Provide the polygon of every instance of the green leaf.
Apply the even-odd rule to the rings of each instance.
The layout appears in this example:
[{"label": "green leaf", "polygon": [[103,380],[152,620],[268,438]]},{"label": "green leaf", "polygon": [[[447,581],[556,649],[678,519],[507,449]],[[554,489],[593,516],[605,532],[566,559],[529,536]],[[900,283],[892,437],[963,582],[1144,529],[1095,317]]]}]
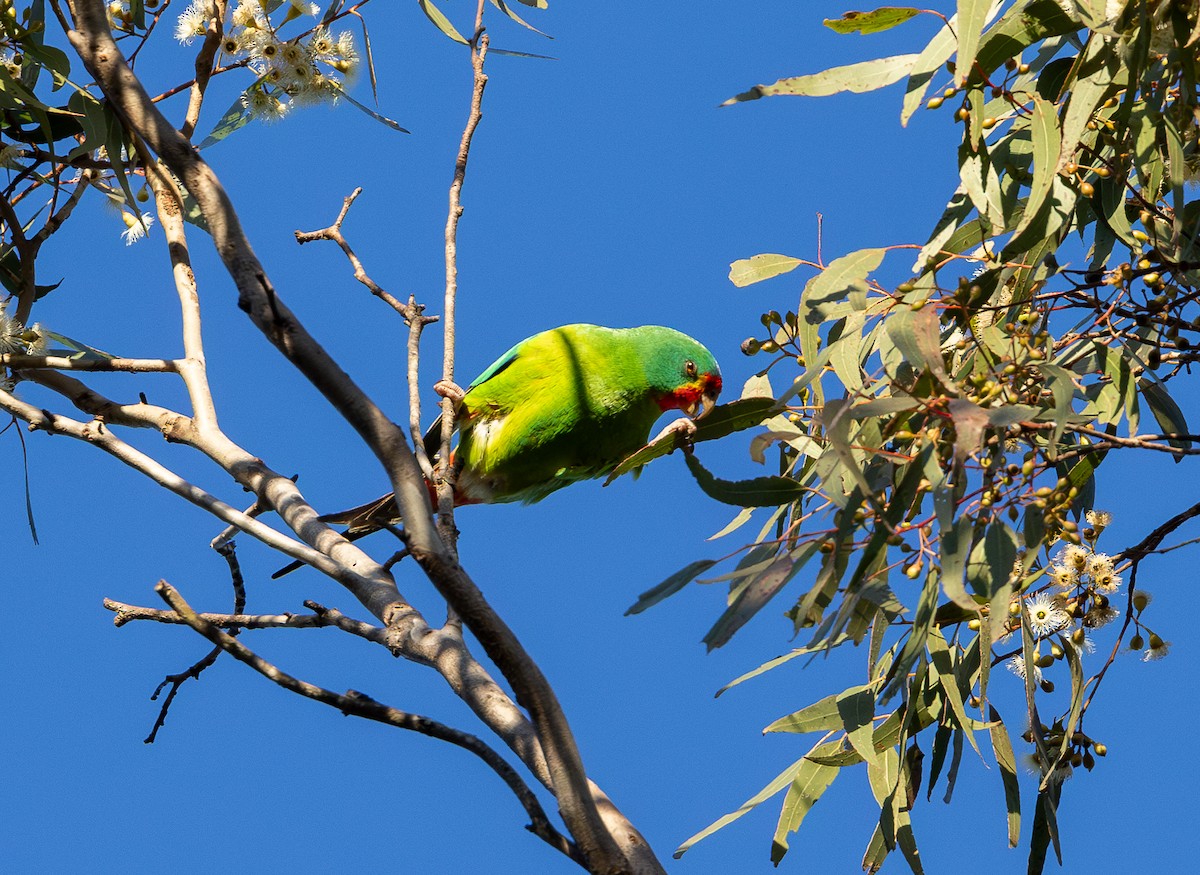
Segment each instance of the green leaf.
[{"label": "green leaf", "polygon": [[776,406],[776,402],[769,398],[761,397],[739,399],[716,407],[696,421],[697,429],[693,439],[696,443],[723,438],[730,434],[759,425],[772,414]]},{"label": "green leaf", "polygon": [[115,355],[90,346],[67,336],[41,327],[39,331],[46,339],[53,340],[78,354],[71,358],[110,360],[118,357]]},{"label": "green leaf", "polygon": [[882,262],[887,250],[882,248],[866,248],[849,253],[836,259],[806,284],[802,299],[802,315],[807,318],[808,312],[818,313],[832,304],[844,301],[857,292],[866,290],[865,280]]},{"label": "green leaf", "polygon": [[1043,872],[1048,848],[1052,841],[1061,866],[1061,855],[1059,851],[1054,797],[1056,793],[1052,791],[1041,791],[1038,795],[1035,805],[1034,816],[1027,870],[1028,875],[1039,875]]},{"label": "green leaf", "polygon": [[339,98],[344,99],[352,105],[375,120],[395,131],[407,134],[411,132],[401,126],[394,120],[384,116],[356,100],[338,83],[333,83],[334,88],[338,92]]},{"label": "green leaf", "polygon": [[358,18],[363,31],[364,53],[373,98],[378,104],[378,84],[372,46],[368,29],[365,17],[360,15]]},{"label": "green leaf", "polygon": [[625,612],[626,616],[640,613],[645,610],[681,590],[690,582],[699,575],[716,564],[716,560],[696,560],[669,577],[656,586],[640,595],[635,603]]},{"label": "green leaf", "polygon": [[[17,427],[16,433],[21,446],[25,507],[31,538],[35,546],[40,544],[36,528],[35,514],[32,503],[32,491],[28,460],[28,451],[23,431]],[[15,418],[9,425],[15,424]],[[6,426],[1,432],[10,426]]]},{"label": "green leaf", "polygon": [[792,271],[803,262],[799,259],[779,254],[766,253],[753,256],[747,259],[739,259],[730,264],[729,278],[736,287],[743,287]]},{"label": "green leaf", "polygon": [[[692,437],[693,443],[719,439],[737,431],[741,431],[759,425],[770,416],[777,403],[773,399],[757,397],[741,399],[716,407],[696,421],[697,428]],[[679,448],[681,441],[678,435],[672,434],[653,441],[629,456],[614,468],[604,482],[605,487],[625,473],[639,469],[654,459],[667,455]]]},{"label": "green leaf", "polygon": [[826,732],[842,728],[845,724],[838,705],[840,699],[857,695],[869,695],[873,698],[879,686],[878,681],[871,684],[853,686],[837,694],[832,694],[802,709],[775,721],[762,731],[767,732],[782,732],[797,733]]},{"label": "green leaf", "polygon": [[[249,88],[244,95],[238,97],[218,121],[212,130],[199,145],[199,149],[207,148],[219,142],[246,125],[252,120],[252,116],[248,101]],[[260,87],[257,82],[251,88]]]},{"label": "green leaf", "polygon": [[1167,171],[1172,191],[1172,197],[1175,209],[1174,218],[1174,227],[1177,234],[1182,231],[1182,215],[1185,204],[1183,186],[1187,165],[1184,157],[1182,137],[1170,113],[1161,116],[1163,134],[1167,148],[1168,165]]},{"label": "green leaf", "polygon": [[940,343],[938,316],[931,307],[914,312],[906,308],[898,308],[892,311],[887,321],[887,333],[912,367],[926,369],[944,385],[952,383],[945,369]]},{"label": "green leaf", "polygon": [[[967,576],[976,593],[991,602],[1012,576],[1018,548],[1016,533],[1004,521],[993,521],[987,528],[983,538],[974,546],[968,563]],[[1002,610],[1005,606],[993,606],[993,611]]]},{"label": "green leaf", "polygon": [[755,669],[740,676],[719,689],[715,695],[719,696],[731,688],[773,669],[800,656],[806,655],[818,652],[824,652],[840,645],[851,639],[847,634],[835,638],[832,642],[824,641],[798,648],[764,663]]},{"label": "green leaf", "polygon": [[[1171,397],[1163,383],[1143,377],[1138,382],[1138,388],[1163,432],[1167,434],[1188,434],[1189,430],[1183,411]],[[1193,443],[1189,440],[1183,440],[1169,437],[1168,441],[1171,446],[1182,448],[1190,448]],[[1176,456],[1176,461],[1181,460]]]},{"label": "green leaf", "polygon": [[843,724],[843,728],[852,747],[867,763],[877,767],[881,766],[880,757],[874,746],[873,731],[875,696],[875,689],[872,685],[862,690],[848,690],[838,696],[836,702]]},{"label": "green leaf", "polygon": [[[1015,57],[1023,50],[1042,40],[1077,31],[1081,24],[1065,12],[1057,0],[1031,0],[1026,3],[1017,3],[1007,9],[1002,17],[984,36],[977,55],[977,62],[985,74],[989,74],[1008,59]],[[999,9],[1001,5],[998,1],[992,9]]]},{"label": "green leaf", "polygon": [[703,640],[709,651],[722,646],[747,622],[765,606],[799,570],[803,563],[795,561],[789,554],[778,558],[763,571],[749,581],[705,636]]},{"label": "green leaf", "polygon": [[876,825],[861,862],[861,869],[869,875],[874,875],[881,869],[886,858],[890,851],[885,840],[882,827],[878,823]]},{"label": "green leaf", "polygon": [[926,575],[910,631],[901,652],[890,668],[887,676],[888,682],[881,695],[881,700],[886,702],[906,685],[908,673],[919,657],[925,653],[929,634],[937,605],[939,588],[937,569],[930,568]]},{"label": "green leaf", "polygon": [[[23,283],[19,256],[15,250],[9,249],[0,259],[0,284],[13,295],[20,295],[23,291]],[[40,284],[35,284],[34,301],[39,300],[62,285],[63,279],[55,283],[46,285]]]},{"label": "green leaf", "polygon": [[981,609],[977,602],[967,594],[964,583],[968,557],[970,551],[973,529],[973,522],[968,516],[963,516],[953,525],[942,529],[939,548],[942,571],[942,588],[948,598],[955,604],[966,610],[978,613]]},{"label": "green leaf", "polygon": [[932,799],[932,794],[943,765],[953,731],[950,725],[943,723],[936,728],[933,745],[929,781],[927,787],[927,800]]},{"label": "green leaf", "polygon": [[752,516],[754,508],[742,508],[730,523],[713,535],[708,538],[708,540],[717,540],[730,534],[749,521]]},{"label": "green leaf", "polygon": [[963,186],[983,221],[990,225],[990,236],[1002,233],[1005,225],[1005,213],[999,177],[989,155],[985,144],[981,142],[969,143],[964,140],[959,153],[960,175]]},{"label": "green leaf", "polygon": [[[1063,738],[1052,760],[1057,762],[1068,753],[1071,743],[1071,739],[1077,729],[1082,711],[1085,689],[1085,684],[1081,660],[1080,648],[1064,635],[1059,634],[1058,638],[1065,655],[1065,660],[1068,664],[1071,684],[1070,700]],[[1054,779],[1053,775],[1043,776],[1041,789],[1048,789]]]},{"label": "green leaf", "polygon": [[755,398],[766,398],[774,401],[774,393],[772,389],[768,375],[765,372],[753,375],[748,378],[738,399]]},{"label": "green leaf", "polygon": [[1061,149],[1054,168],[1057,171],[1074,158],[1089,120],[1114,89],[1113,79],[1120,67],[1120,57],[1118,52],[1114,52],[1106,40],[1092,36],[1089,40],[1087,50],[1080,62],[1077,73],[1070,83],[1070,98],[1062,117],[1061,134]]},{"label": "green leaf", "polygon": [[881,32],[892,28],[911,19],[921,13],[920,9],[909,7],[882,7],[869,12],[848,11],[844,13],[841,19],[825,19],[823,23],[827,27],[840,34],[859,32],[866,34]]},{"label": "green leaf", "polygon": [[982,758],[982,754],[975,739],[972,729],[972,721],[966,714],[962,696],[954,670],[951,654],[941,631],[935,628],[930,630],[926,641],[931,661],[936,671],[938,684],[942,691],[945,701],[949,703],[954,719],[978,755]]},{"label": "green leaf", "polygon": [[198,203],[192,195],[187,190],[180,187],[179,189],[183,203],[183,208],[182,215],[185,220],[204,231],[211,234],[207,221]]},{"label": "green leaf", "polygon": [[[852,421],[846,413],[850,406],[847,398],[827,402],[819,417],[837,459],[840,460],[844,479],[844,491],[849,494],[852,482],[872,504],[878,506],[879,502],[851,445],[851,437],[849,429]],[[824,479],[830,479],[831,473],[822,475]],[[823,454],[823,460],[828,458],[828,454]],[[871,557],[865,555],[864,562]]]},{"label": "green leaf", "polygon": [[329,24],[340,11],[346,0],[330,0],[330,1],[324,12],[320,17],[321,24]]},{"label": "green leaf", "polygon": [[549,35],[531,25],[522,18],[503,0],[491,0],[492,4],[499,9],[512,20],[522,26],[540,35],[549,39],[554,39]]},{"label": "green leaf", "polygon": [[781,79],[771,85],[759,85],[724,102],[724,106],[769,96],[790,95],[819,97],[844,92],[862,93],[885,87],[908,75],[918,56],[914,54],[895,56],[831,68],[819,73]]},{"label": "green leaf", "polygon": [[468,40],[461,35],[445,15],[429,0],[418,0],[421,9],[429,19],[441,32],[454,41],[464,45],[468,44]]},{"label": "green leaf", "polygon": [[941,70],[944,63],[952,56],[958,44],[953,20],[942,27],[922,51],[913,65],[906,87],[906,93],[900,118],[902,126],[906,126],[916,109],[920,106],[934,75]]},{"label": "green leaf", "polygon": [[688,454],[684,459],[701,489],[711,498],[720,502],[742,507],[764,507],[786,504],[801,498],[811,490],[791,478],[776,476],[761,477],[738,481],[729,481],[716,478],[701,464],[694,454]]},{"label": "green leaf", "polygon": [[865,403],[852,406],[848,414],[851,419],[858,420],[870,417],[885,416],[899,412],[913,409],[919,406],[921,402],[916,397],[905,395],[895,395],[882,397]]},{"label": "green leaf", "polygon": [[771,854],[772,862],[777,865],[782,860],[788,849],[787,836],[799,828],[808,812],[813,807],[840,772],[839,768],[824,765],[805,759],[793,781],[783,803],[773,840]]},{"label": "green leaf", "polygon": [[962,87],[972,75],[983,29],[993,0],[957,0],[957,10],[956,23],[958,40],[955,83],[958,87]]},{"label": "green leaf", "polygon": [[[955,429],[955,457],[960,462],[964,461],[968,456],[982,448],[983,442],[983,430],[990,424],[989,411],[965,398],[954,398],[946,405]],[[938,360],[941,359],[939,347]]]},{"label": "green leaf", "polygon": [[1050,389],[1054,400],[1053,421],[1055,425],[1050,441],[1050,449],[1052,453],[1060,440],[1072,410],[1072,402],[1075,390],[1072,374],[1064,368],[1056,365],[1044,364],[1039,367],[1043,374],[1045,386]]},{"label": "green leaf", "polygon": [[782,772],[765,787],[747,801],[737,810],[725,815],[704,829],[690,837],[674,851],[673,856],[676,860],[698,842],[740,818],[777,793],[790,784],[808,761],[802,757]]},{"label": "green leaf", "polygon": [[1014,232],[1014,238],[1030,225],[1039,214],[1051,191],[1057,172],[1059,155],[1063,147],[1057,114],[1055,105],[1035,95],[1033,99],[1033,108],[1030,124],[1033,147],[1033,177],[1022,220]]}]

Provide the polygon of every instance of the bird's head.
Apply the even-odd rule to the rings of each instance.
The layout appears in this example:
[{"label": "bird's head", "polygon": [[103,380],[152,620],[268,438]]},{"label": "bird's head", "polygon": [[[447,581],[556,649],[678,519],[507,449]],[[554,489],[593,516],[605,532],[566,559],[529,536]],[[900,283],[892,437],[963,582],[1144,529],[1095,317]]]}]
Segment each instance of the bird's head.
[{"label": "bird's head", "polygon": [[647,374],[657,405],[664,411],[678,409],[695,419],[702,417],[714,407],[722,387],[721,373],[716,361],[708,349],[690,337],[672,329],[656,327],[647,327],[645,359]]}]

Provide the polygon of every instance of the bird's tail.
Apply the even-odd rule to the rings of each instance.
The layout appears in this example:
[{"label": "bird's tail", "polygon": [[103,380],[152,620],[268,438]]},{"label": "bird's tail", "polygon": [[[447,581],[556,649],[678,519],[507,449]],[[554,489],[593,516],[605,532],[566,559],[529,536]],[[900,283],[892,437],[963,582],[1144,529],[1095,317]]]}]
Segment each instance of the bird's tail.
[{"label": "bird's tail", "polygon": [[323,515],[317,518],[323,523],[347,525],[346,534],[353,534],[361,531],[367,533],[375,531],[388,525],[394,525],[400,523],[400,517],[395,504],[394,493],[390,492],[370,502],[342,511]]},{"label": "bird's tail", "polygon": [[[389,526],[399,525],[402,520],[395,503],[394,493],[390,492],[370,502],[348,509],[323,515],[317,518],[322,522],[335,525],[345,525],[344,535],[351,543]],[[300,561],[295,561],[273,573],[271,579],[277,579],[301,567],[304,563]],[[477,503],[456,490],[454,498],[455,507]],[[436,488],[426,479],[426,486],[429,492],[431,503],[436,507],[437,501]]]}]

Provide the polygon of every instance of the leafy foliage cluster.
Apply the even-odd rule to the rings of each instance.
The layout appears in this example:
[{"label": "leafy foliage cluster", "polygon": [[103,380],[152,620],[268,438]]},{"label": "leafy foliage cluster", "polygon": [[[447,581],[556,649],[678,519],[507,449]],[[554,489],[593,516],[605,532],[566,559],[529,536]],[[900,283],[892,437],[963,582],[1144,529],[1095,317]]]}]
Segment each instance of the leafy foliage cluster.
[{"label": "leafy foliage cluster", "polygon": [[[1200,21],[1192,2],[1015,1],[960,0],[956,11],[922,50],[759,85],[729,100],[730,104],[774,96],[863,92],[904,80],[903,124],[923,105],[961,126],[958,186],[926,242],[858,250],[824,264],[768,253],[733,263],[729,279],[741,287],[804,268],[815,269],[792,312],[764,314],[765,335],[747,339],[743,352],[771,359],[738,403],[773,403],[765,429],[750,445],[755,461],[777,458],[777,475],[734,483],[718,480],[690,459],[699,484],[716,499],[743,507],[723,536],[750,522],[754,508],[770,509],[753,540],[730,557],[735,566],[712,577],[716,560],[699,560],[644,595],[632,610],[641,611],[698,578],[729,582],[728,606],[704,640],[718,648],[793,581],[808,581],[785,613],[809,642],[734,681],[739,683],[797,658],[850,643],[867,645],[866,680],[768,725],[768,732],[822,733],[812,749],[740,808],[684,843],[678,853],[785,789],[771,856],[778,863],[808,811],[843,770],[863,763],[881,812],[862,862],[872,872],[898,847],[914,872],[922,871],[909,809],[946,774],[948,800],[964,749],[989,747],[1003,784],[1009,843],[1017,846],[1022,812],[1033,818],[1029,871],[1040,871],[1051,846],[1061,857],[1055,816],[1065,780],[1076,767],[1092,768],[1106,748],[1083,731],[1089,704],[1121,648],[1145,649],[1146,659],[1165,655],[1169,644],[1146,625],[1147,595],[1135,585],[1139,561],[1188,515],[1168,521],[1145,542],[1111,557],[1095,551],[1108,514],[1093,510],[1097,469],[1116,449],[1195,454],[1195,439],[1168,387],[1200,357],[1200,200],[1186,196],[1200,159],[1197,78]],[[924,14],[916,8],[886,7],[825,22],[838,33],[883,31]],[[1000,715],[991,670],[1006,660],[1025,686],[1018,712]],[[1035,802],[1022,804],[1013,735],[1023,738],[1039,778]],[[917,251],[910,278],[892,287],[876,276],[885,259]]]}]

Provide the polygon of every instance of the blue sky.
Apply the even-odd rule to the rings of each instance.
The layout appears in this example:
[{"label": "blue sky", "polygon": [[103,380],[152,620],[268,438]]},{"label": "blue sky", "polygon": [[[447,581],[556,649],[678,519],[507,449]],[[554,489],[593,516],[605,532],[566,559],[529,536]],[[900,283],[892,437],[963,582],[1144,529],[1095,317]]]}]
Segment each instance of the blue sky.
[{"label": "blue sky", "polygon": [[[795,307],[801,276],[737,290],[727,280],[729,261],[764,251],[816,256],[816,213],[824,214],[823,254],[924,239],[954,186],[957,133],[948,113],[919,112],[909,129],[899,128],[900,89],[820,100],[778,98],[719,110],[719,102],[757,82],[921,47],[935,23],[919,19],[886,35],[839,37],[819,24],[844,8],[824,3],[577,5],[558,1],[546,12],[521,9],[555,41],[524,32],[488,9],[493,46],[556,55],[554,62],[492,56],[484,118],[472,154],[460,231],[459,375],[467,380],[523,336],[562,323],[669,324],[702,340],[721,360],[731,396],[760,364],[737,351],[763,310]],[[229,608],[225,563],[206,546],[221,526],[92,448],[39,434],[26,438],[41,546],[32,547],[25,524],[20,450],[12,430],[0,439],[9,619],[0,647],[6,765],[0,800],[0,864],[8,871],[328,872],[384,866],[404,872],[566,873],[578,870],[522,830],[523,812],[499,781],[467,754],[424,737],[354,720],[286,693],[227,658],[182,690],[156,745],[141,744],[158,710],[147,698],[164,674],[181,670],[208,650],[205,641],[183,629],[141,623],[114,630],[101,598],[156,605],[152,584],[165,577],[201,610]],[[785,595],[720,651],[707,655],[699,640],[724,605],[719,588],[696,586],[637,618],[622,615],[639,593],[695,558],[719,556],[737,544],[705,542],[734,515],[701,495],[677,456],[654,463],[639,480],[577,485],[537,505],[467,508],[459,516],[463,562],[557,687],[591,773],[650,840],[672,873],[766,872],[777,803],[768,805],[671,862],[676,844],[747,798],[810,747],[811,739],[759,734],[770,721],[861,679],[865,654],[850,649],[802,668],[798,661],[714,700],[724,683],[790,647]],[[397,296],[413,293],[439,313],[447,184],[466,111],[470,76],[465,51],[438,34],[413,3],[367,6],[383,111],[413,132],[396,135],[349,107],[307,109],[271,127],[251,126],[204,153],[226,186],[279,293],[365,388],[404,421],[403,324],[356,284],[332,244],[297,247],[291,232],[328,225],[353,187],[365,188],[344,229],[372,276]],[[1140,582],[1155,595],[1151,622],[1175,647],[1162,663],[1119,659],[1088,718],[1088,732],[1108,744],[1109,757],[1067,783],[1060,818],[1068,871],[1180,870],[1192,860],[1178,834],[1193,825],[1196,767],[1186,729],[1197,716],[1190,690],[1197,641],[1188,590],[1195,555],[1182,551],[1145,562]],[[233,287],[198,231],[191,234],[212,376],[225,431],[278,470],[300,473],[300,488],[323,511],[360,502],[386,489],[378,465],[236,308]],[[124,356],[179,355],[178,314],[159,228],[129,249],[117,237],[124,226],[92,198],[46,251],[43,278],[66,280],[34,313],[49,328]],[[335,689],[351,688],[472,731],[479,727],[436,675],[331,630],[254,632],[243,640],[288,672]],[[1007,850],[1000,776],[967,751],[953,804],[919,804],[913,819],[928,871],[1022,872],[1024,852]],[[1112,460],[1097,501],[1117,517],[1101,544],[1114,552],[1195,499],[1191,466],[1158,459]],[[809,817],[780,870],[855,872],[876,812],[862,771],[845,773]],[[252,612],[298,611],[308,597],[354,613],[353,598],[310,570],[271,582],[278,558],[246,539],[240,545]],[[210,465],[148,433],[132,439],[237,506],[247,502]],[[181,390],[164,377],[109,375],[95,384],[116,396],[183,404]],[[152,91],[188,77],[190,51],[162,39],[142,66]],[[699,450],[720,477],[754,476],[758,470],[739,441]],[[217,79],[199,129],[207,130],[250,79],[236,73]],[[436,619],[438,596],[413,568],[400,569],[401,591]],[[427,390],[436,377],[441,349],[430,331],[422,377]],[[449,0],[442,7],[465,31],[474,3]],[[885,263],[884,276],[898,282],[910,262],[904,254]],[[1027,833],[1034,782],[1023,784]],[[1006,711],[1019,724],[1016,681]]]}]

